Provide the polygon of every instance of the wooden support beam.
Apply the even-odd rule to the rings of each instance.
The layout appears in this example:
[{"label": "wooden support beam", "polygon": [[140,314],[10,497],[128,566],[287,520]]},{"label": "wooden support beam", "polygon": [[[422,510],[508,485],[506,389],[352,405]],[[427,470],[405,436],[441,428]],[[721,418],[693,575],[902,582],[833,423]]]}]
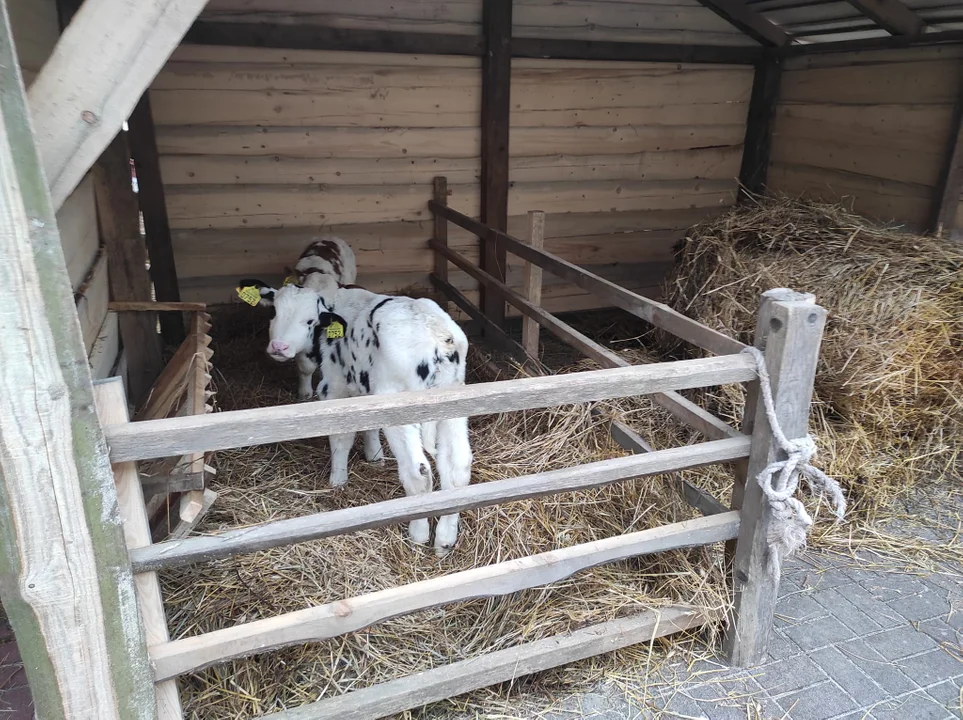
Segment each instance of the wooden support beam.
[{"label": "wooden support beam", "polygon": [[735,27],[765,46],[781,47],[788,46],[792,40],[791,36],[780,27],[749,7],[744,0],[699,0],[700,3],[714,12]]},{"label": "wooden support beam", "polygon": [[[94,166],[93,174],[100,238],[106,249],[109,271],[110,297],[116,302],[151,301],[151,283],[147,268],[147,252],[140,233],[139,207],[131,182],[130,154],[128,150],[125,133],[120,131]],[[120,333],[128,363],[128,398],[136,407],[141,403],[163,367],[160,338],[157,332],[157,318],[155,313],[124,314],[119,316]]]},{"label": "wooden support beam", "polygon": [[[504,248],[526,261],[531,262],[630,313],[684,340],[715,354],[740,353],[745,345],[676,311],[668,306],[632,292],[616,284],[546,251],[533,248],[521,241],[503,232],[499,232],[450,208],[440,206],[430,201],[429,206],[432,212],[442,215],[452,222],[477,235],[496,237]],[[479,280],[476,267],[466,268],[463,258],[459,267]],[[522,310],[509,296],[518,294],[504,289],[500,290],[512,304]],[[445,248],[452,263],[451,251]]]},{"label": "wooden support beam", "polygon": [[717,619],[713,614],[683,606],[672,606],[577,629],[571,632],[497,651],[474,658],[416,673],[399,679],[265,716],[265,720],[369,720],[393,715],[501,682],[514,682],[520,677],[633,645],[650,642],[656,638],[709,624]]},{"label": "wooden support beam", "polygon": [[135,602],[134,587],[105,442],[94,410],[90,375],[52,203],[31,129],[29,109],[4,0],[0,0],[0,286],[8,291],[0,309],[0,503],[0,601],[17,637],[38,718],[148,719],[155,717],[152,678]]},{"label": "wooden support beam", "polygon": [[[266,47],[270,48],[466,56],[481,57],[485,50],[484,39],[480,36],[324,27],[308,24],[280,24],[197,21],[185,35],[182,43],[237,47]],[[683,44],[596,41],[561,38],[512,38],[512,57],[613,61],[733,64],[751,64],[757,59],[760,49],[751,47]]]},{"label": "wooden support beam", "polygon": [[158,302],[151,301],[147,302],[110,302],[107,308],[111,311],[120,313],[129,312],[201,312],[205,311],[207,306],[203,303],[185,302]]},{"label": "wooden support beam", "polygon": [[[464,257],[448,248],[435,249],[439,252],[443,252],[451,262],[486,286],[500,292],[508,302],[567,344],[606,368],[629,367],[629,363],[618,355],[605,348],[546,311],[530,303],[503,283],[480,270]],[[686,424],[697,429],[711,439],[738,436],[739,433],[722,421],[675,392],[660,392],[653,394],[652,399]],[[611,284],[619,290],[625,292],[621,287]]]},{"label": "wooden support beam", "polygon": [[[149,96],[145,93],[133,109],[128,122],[130,147],[138,179],[138,198],[144,223],[145,239],[150,260],[150,274],[154,287],[156,300],[175,304],[180,301],[179,285],[173,251],[168,214]],[[162,338],[169,345],[178,345],[185,337],[183,319],[177,314],[163,313],[160,317]]]},{"label": "wooden support beam", "polygon": [[[763,663],[768,658],[768,644],[778,592],[778,580],[769,569],[770,561],[780,566],[781,560],[769,548],[769,532],[772,521],[772,509],[755,478],[768,465],[786,456],[778,447],[767,417],[764,405],[760,400],[753,409],[755,416],[747,478],[741,511],[742,524],[737,541],[733,566],[734,606],[725,641],[726,650],[733,666],[748,667]],[[757,325],[757,342],[764,347],[777,420],[787,438],[801,438],[808,433],[809,410],[826,311],[814,303],[812,295],[804,295],[785,290],[769,291],[768,322]]]},{"label": "wooden support beam", "polygon": [[766,53],[756,65],[749,106],[740,175],[740,184],[743,190],[753,195],[761,193],[766,184],[772,141],[773,126],[778,100],[782,74],[782,61],[776,53]]},{"label": "wooden support beam", "polygon": [[173,641],[153,649],[152,656],[157,680],[163,680],[237,658],[302,643],[327,639],[364,628],[391,618],[475,598],[500,596],[560,581],[586,569],[636,556],[720,542],[738,534],[739,519],[737,511],[625,534],[413,583],[196,636]]},{"label": "wooden support beam", "polygon": [[[523,283],[526,299],[532,304],[538,307],[541,303],[542,285],[542,268],[526,260],[523,269]],[[528,215],[527,238],[527,244],[535,249],[542,250],[544,246],[545,213],[541,211],[529,211]],[[529,317],[523,315],[522,324],[522,344],[527,354],[535,358],[539,358],[539,325]]]},{"label": "wooden support beam", "polygon": [[851,5],[868,17],[892,35],[917,35],[923,32],[926,26],[925,22],[912,10],[900,0],[848,0]]},{"label": "wooden support beam", "polygon": [[[508,220],[510,106],[512,23],[512,0],[483,0],[483,28],[485,43],[485,51],[482,57],[481,124],[481,222],[500,231],[506,231]],[[506,254],[495,237],[480,236],[481,268],[501,281],[506,279]],[[482,287],[480,304],[486,316],[497,326],[505,328],[505,302],[502,297]]]},{"label": "wooden support beam", "polygon": [[957,218],[961,201],[963,197],[963,85],[961,85],[952,121],[950,135],[946,146],[945,157],[939,180],[934,189],[934,198],[929,227],[931,233],[939,233],[952,240],[959,240],[963,235],[957,225]]},{"label": "wooden support beam", "polygon": [[[448,230],[447,221],[439,215],[433,215],[433,242],[448,247]],[[440,205],[447,206],[448,190],[446,177],[438,176],[433,179],[433,201]],[[448,260],[440,254],[434,253],[434,271],[433,276],[443,285],[448,286]],[[447,302],[441,306],[448,312]]]},{"label": "wooden support beam", "polygon": [[489,414],[661,392],[750,381],[756,378],[755,366],[747,355],[730,355],[544,377],[534,377],[438,389],[220,412],[202,416],[188,416],[137,422],[106,430],[112,461],[151,459],[314,437],[451,418]]},{"label": "wooden support beam", "polygon": [[[142,488],[135,463],[116,463],[113,467],[114,478],[127,549],[131,551],[151,545],[151,537]],[[170,639],[159,580],[156,573],[140,573],[135,578],[135,587],[140,618],[144,628],[148,646],[166,643]],[[123,383],[120,378],[111,378],[94,385],[94,398],[99,420],[103,426],[121,424],[129,421]],[[176,679],[157,683],[155,687],[157,714],[157,720],[182,720],[182,712]]]},{"label": "wooden support beam", "polygon": [[958,44],[963,43],[963,30],[950,30],[946,31],[922,33],[918,35],[901,35],[842,41],[822,42],[797,45],[783,48],[779,53],[784,57],[795,57],[820,54],[851,52],[882,49],[899,49],[923,46],[933,46],[943,44]]},{"label": "wooden support beam", "polygon": [[55,209],[63,203],[121,128],[131,111],[205,4],[207,0],[157,0],[146,3],[131,3],[124,0],[86,0],[65,29],[53,51],[28,91],[33,128]]},{"label": "wooden support beam", "polygon": [[367,529],[548,495],[592,489],[623,480],[648,476],[748,457],[750,440],[744,437],[704,443],[652,452],[648,454],[615,458],[567,468],[478,484],[451,490],[438,490],[427,495],[406,497],[266,523],[183,540],[160,543],[134,551],[131,556],[135,572],[145,572],[226,558]]}]

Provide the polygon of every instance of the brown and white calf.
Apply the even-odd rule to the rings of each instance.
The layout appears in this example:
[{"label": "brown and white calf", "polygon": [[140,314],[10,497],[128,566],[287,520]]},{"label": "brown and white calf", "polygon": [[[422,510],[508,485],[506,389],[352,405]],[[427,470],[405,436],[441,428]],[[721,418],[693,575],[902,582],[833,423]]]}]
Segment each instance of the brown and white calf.
[{"label": "brown and white calf", "polygon": [[[279,360],[287,360],[302,352],[320,364],[322,377],[317,393],[321,400],[464,385],[468,343],[463,331],[440,306],[431,300],[379,295],[357,288],[340,287],[330,279],[311,288],[291,284],[278,289],[260,286],[261,301],[276,310],[270,326],[269,354]],[[398,466],[399,478],[409,496],[433,491],[433,477],[425,451],[434,456],[442,490],[466,486],[470,482],[472,455],[469,443],[467,417],[383,429]],[[331,435],[331,486],[340,486],[347,481],[347,458],[356,433]],[[459,514],[441,516],[436,527],[434,548],[440,556],[448,552],[457,540]],[[428,543],[430,530],[427,518],[411,521],[408,535],[417,543]],[[365,433],[365,452],[369,455],[369,433]],[[381,447],[376,430],[373,437]]]}]

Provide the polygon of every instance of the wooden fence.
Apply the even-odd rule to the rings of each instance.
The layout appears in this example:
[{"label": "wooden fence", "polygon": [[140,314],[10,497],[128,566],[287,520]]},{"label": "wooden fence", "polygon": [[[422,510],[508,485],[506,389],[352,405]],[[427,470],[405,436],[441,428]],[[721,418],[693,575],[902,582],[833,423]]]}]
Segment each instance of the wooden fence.
[{"label": "wooden fence", "polygon": [[[679,390],[731,383],[754,383],[759,379],[755,363],[738,342],[659,303],[641,297],[537,248],[479,223],[444,206],[444,179],[436,180],[436,199],[428,204],[435,215],[433,247],[438,259],[432,281],[451,301],[484,324],[491,338],[525,358],[528,353],[445,281],[448,262],[460,267],[556,336],[601,364],[603,369],[563,375],[547,375],[434,390],[127,422],[122,389],[108,382],[95,388],[128,530],[127,539],[157,684],[159,718],[166,720],[183,716],[176,694],[176,677],[227,661],[293,645],[336,637],[394,617],[473,598],[504,595],[558,581],[591,567],[649,553],[728,541],[737,603],[729,624],[728,646],[734,663],[749,665],[764,657],[777,587],[766,572],[768,511],[757,485],[744,480],[777,457],[768,423],[750,411],[741,432],[679,395]],[[278,521],[208,535],[151,544],[133,462],[406,424],[647,394],[707,440],[685,447],[655,450],[623,423],[610,424],[614,440],[636,454],[573,467]],[[155,573],[160,569],[224,558],[355,531],[551,494],[576,491],[716,463],[733,463],[738,475],[732,504],[725,504],[690,484],[680,486],[684,496],[703,517],[408,584],[190,637],[169,640]],[[678,604],[474,658],[273,715],[274,720],[329,718],[376,718],[607,651],[721,620],[717,614]],[[713,354],[708,357],[634,366],[583,335],[451,250],[445,243],[447,222],[453,222],[545,271],[554,273]],[[764,348],[782,425],[790,437],[804,432],[824,314],[809,297],[778,290],[763,299],[757,344]],[[530,273],[528,292],[537,297],[537,273]],[[531,326],[526,331],[526,347],[536,347]],[[533,236],[538,236],[537,213],[533,215]]]}]

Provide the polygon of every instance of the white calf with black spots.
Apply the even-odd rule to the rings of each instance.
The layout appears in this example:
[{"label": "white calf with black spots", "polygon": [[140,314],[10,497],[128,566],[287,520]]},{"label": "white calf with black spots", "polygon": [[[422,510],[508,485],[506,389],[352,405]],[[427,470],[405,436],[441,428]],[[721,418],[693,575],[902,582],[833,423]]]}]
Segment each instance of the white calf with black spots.
[{"label": "white calf with black spots", "polygon": [[[321,378],[317,392],[319,399],[340,398],[464,385],[468,343],[462,329],[432,300],[378,295],[359,288],[340,288],[332,282],[325,288],[311,288],[289,285],[277,290],[262,288],[261,295],[275,306],[269,349],[284,346],[286,354],[306,353],[321,366]],[[467,417],[420,425],[414,424],[383,429],[398,466],[399,478],[409,496],[433,491],[432,469],[425,452],[434,456],[442,490],[466,486],[470,480],[472,455],[469,443]],[[331,436],[331,486],[339,486],[347,482],[347,460],[355,433]],[[450,551],[457,539],[459,517],[454,514],[440,517],[435,531],[435,551],[441,555]],[[430,532],[427,518],[410,522],[409,535],[415,543],[428,543]],[[372,449],[367,433],[365,439],[366,457]]]}]

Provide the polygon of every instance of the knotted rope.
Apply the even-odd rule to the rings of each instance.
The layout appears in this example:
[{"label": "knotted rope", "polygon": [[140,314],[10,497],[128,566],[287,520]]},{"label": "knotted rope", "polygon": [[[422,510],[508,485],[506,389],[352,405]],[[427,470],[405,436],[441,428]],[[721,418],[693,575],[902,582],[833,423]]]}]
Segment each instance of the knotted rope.
[{"label": "knotted rope", "polygon": [[755,477],[771,507],[772,516],[767,539],[770,551],[768,562],[769,573],[778,581],[782,559],[806,544],[806,538],[813,521],[802,502],[795,497],[801,475],[805,477],[812,492],[828,495],[832,502],[837,519],[842,519],[845,513],[846,501],[841,488],[837,482],[809,463],[816,453],[815,441],[811,435],[791,440],[786,437],[777,420],[768,370],[764,355],[759,349],[750,346],[743,350],[755,359],[767,419],[777,446],[788,456],[785,460],[772,462]]}]

